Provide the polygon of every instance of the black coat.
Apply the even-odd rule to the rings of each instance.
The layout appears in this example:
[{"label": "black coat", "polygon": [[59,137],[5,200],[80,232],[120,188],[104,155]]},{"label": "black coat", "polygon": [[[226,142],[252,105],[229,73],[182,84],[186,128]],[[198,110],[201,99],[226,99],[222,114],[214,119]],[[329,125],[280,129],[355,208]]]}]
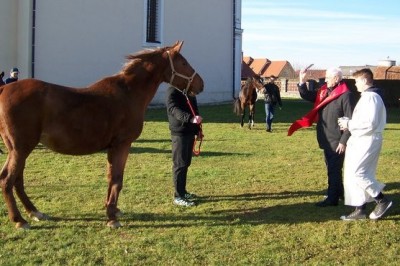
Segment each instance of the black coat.
[{"label": "black coat", "polygon": [[[319,117],[317,124],[317,138],[319,145],[320,149],[330,149],[333,151],[335,151],[339,143],[346,145],[347,141],[350,137],[350,133],[348,130],[344,131],[341,131],[338,124],[338,118],[345,116],[351,118],[355,105],[355,99],[353,93],[350,91],[344,93],[337,98],[327,104],[319,109],[318,113]],[[306,84],[302,84],[298,89],[302,98],[306,100],[314,103],[316,99],[318,91],[317,90],[313,91],[308,90]]]},{"label": "black coat", "polygon": [[[167,91],[166,98],[166,105],[169,124],[169,128],[171,132],[171,135],[183,136],[184,135],[197,135],[200,129],[199,125],[191,123],[190,120],[194,117],[191,110],[186,98],[184,94],[173,87],[169,87]],[[188,96],[190,102],[196,115],[200,115],[199,114],[196,97]]]},{"label": "black coat", "polygon": [[274,107],[278,102],[279,106],[283,107],[282,106],[282,104],[279,87],[276,84],[272,83],[268,83],[264,85],[264,89],[263,93],[265,94],[265,102],[273,105]]}]

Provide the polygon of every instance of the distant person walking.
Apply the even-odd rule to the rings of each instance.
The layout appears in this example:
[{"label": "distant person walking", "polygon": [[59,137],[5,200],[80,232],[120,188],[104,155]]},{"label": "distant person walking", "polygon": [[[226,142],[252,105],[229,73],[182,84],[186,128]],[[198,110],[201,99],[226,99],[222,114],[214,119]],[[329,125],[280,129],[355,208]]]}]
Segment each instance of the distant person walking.
[{"label": "distant person walking", "polygon": [[386,122],[386,109],[381,96],[381,90],[373,86],[373,74],[370,69],[365,68],[355,72],[353,75],[355,79],[357,90],[361,93],[361,97],[356,105],[351,120],[344,116],[337,121],[342,130],[349,131],[351,134],[347,144],[344,167],[344,182],[345,204],[356,208],[351,214],[340,217],[343,220],[357,220],[366,218],[366,204],[375,200],[376,206],[369,216],[370,219],[378,219],[384,215],[388,209],[392,206],[392,202],[382,193],[384,185],[376,180],[376,170],[379,156],[382,146],[382,135]]},{"label": "distant person walking", "polygon": [[264,85],[264,89],[263,91],[265,98],[265,102],[266,124],[266,131],[268,132],[272,132],[272,122],[274,118],[275,110],[276,105],[279,104],[280,109],[282,107],[282,103],[280,93],[279,87],[275,84],[276,77],[273,75],[269,78],[269,81]]},{"label": "distant person walking", "polygon": [[18,76],[19,72],[18,68],[12,68],[10,72],[10,77],[6,79],[5,83],[7,84],[18,81]]}]

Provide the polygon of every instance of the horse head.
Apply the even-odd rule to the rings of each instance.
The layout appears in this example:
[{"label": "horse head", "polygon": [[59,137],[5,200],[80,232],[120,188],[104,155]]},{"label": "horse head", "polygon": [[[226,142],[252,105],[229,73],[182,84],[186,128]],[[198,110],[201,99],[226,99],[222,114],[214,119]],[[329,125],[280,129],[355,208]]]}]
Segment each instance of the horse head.
[{"label": "horse head", "polygon": [[263,84],[262,84],[258,78],[254,77],[252,79],[253,85],[258,93],[262,91],[264,88]]},{"label": "horse head", "polygon": [[177,41],[172,47],[168,47],[165,52],[169,62],[169,67],[165,70],[164,75],[167,81],[171,85],[175,87],[185,93],[196,95],[202,92],[204,87],[204,83],[203,80],[197,72],[192,68],[188,62],[180,53],[181,48],[183,44],[183,41]]}]

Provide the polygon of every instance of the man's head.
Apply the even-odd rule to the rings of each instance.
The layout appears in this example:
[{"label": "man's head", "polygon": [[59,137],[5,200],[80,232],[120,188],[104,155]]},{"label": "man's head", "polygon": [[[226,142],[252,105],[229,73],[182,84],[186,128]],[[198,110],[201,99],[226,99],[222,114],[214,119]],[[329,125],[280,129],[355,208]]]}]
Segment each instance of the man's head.
[{"label": "man's head", "polygon": [[10,77],[15,78],[17,78],[19,73],[19,72],[18,68],[12,68],[10,72]]},{"label": "man's head", "polygon": [[326,72],[325,79],[328,88],[331,88],[338,84],[342,79],[342,70],[339,68],[328,68]]},{"label": "man's head", "polygon": [[359,70],[354,73],[353,76],[355,79],[355,84],[359,92],[362,92],[367,89],[373,85],[373,74],[371,70],[367,68],[365,68],[360,70]]},{"label": "man's head", "polygon": [[269,77],[269,82],[274,83],[274,81],[278,78],[276,76],[272,75]]}]

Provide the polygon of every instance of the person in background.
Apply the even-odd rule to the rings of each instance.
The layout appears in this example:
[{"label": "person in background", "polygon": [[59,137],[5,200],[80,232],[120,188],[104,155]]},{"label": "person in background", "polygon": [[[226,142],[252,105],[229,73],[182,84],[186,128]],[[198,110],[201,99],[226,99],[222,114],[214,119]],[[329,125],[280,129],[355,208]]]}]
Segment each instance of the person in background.
[{"label": "person in background", "polygon": [[343,184],[342,171],[347,140],[350,138],[350,132],[340,130],[338,123],[338,118],[344,116],[351,117],[355,104],[355,100],[353,94],[342,79],[342,71],[338,68],[331,68],[326,71],[325,83],[318,91],[308,90],[305,80],[306,71],[300,71],[298,89],[301,97],[306,100],[314,103],[314,108],[301,119],[294,122],[289,129],[288,134],[289,136],[295,132],[299,128],[311,126],[313,122],[317,122],[316,130],[317,132],[317,139],[320,148],[324,151],[325,163],[327,169],[328,181],[327,197],[322,201],[315,204],[319,207],[337,206],[339,199],[343,197]]},{"label": "person in background", "polygon": [[3,80],[4,75],[5,75],[4,71],[3,70],[0,74],[0,86],[5,85],[5,82]]},{"label": "person in background", "polygon": [[[199,114],[196,97],[194,96],[184,94],[183,92],[172,86],[168,88],[166,95],[166,105],[169,124],[169,128],[171,133],[172,147],[172,156],[173,164],[172,169],[173,173],[174,193],[174,204],[180,206],[185,206],[187,207],[196,205],[193,199],[197,197],[195,194],[189,193],[186,189],[187,173],[192,159],[193,151],[193,147],[196,135],[201,134],[200,125],[202,121],[202,118]],[[194,114],[191,112],[193,108]]]},{"label": "person in background", "polygon": [[10,72],[10,77],[6,79],[5,83],[7,84],[18,81],[18,76],[19,72],[18,68],[12,68]]},{"label": "person in background", "polygon": [[356,105],[351,120],[346,117],[339,118],[338,123],[341,129],[351,133],[347,146],[344,165],[344,181],[345,205],[347,205],[355,207],[354,211],[348,215],[341,216],[341,220],[357,220],[366,218],[366,203],[376,200],[376,208],[370,213],[369,218],[375,220],[383,216],[393,203],[382,192],[384,185],[376,180],[376,170],[379,156],[382,146],[382,135],[386,122],[386,111],[382,96],[381,90],[373,85],[373,74],[370,69],[366,68],[355,72],[353,75],[357,89],[361,93],[361,97]]},{"label": "person in background", "polygon": [[279,87],[274,83],[276,79],[277,78],[273,75],[269,78],[269,82],[264,85],[264,89],[263,92],[265,96],[265,102],[266,124],[266,131],[268,132],[272,132],[272,122],[274,117],[275,109],[275,108],[278,103],[280,108],[282,107],[282,103],[280,93]]}]

